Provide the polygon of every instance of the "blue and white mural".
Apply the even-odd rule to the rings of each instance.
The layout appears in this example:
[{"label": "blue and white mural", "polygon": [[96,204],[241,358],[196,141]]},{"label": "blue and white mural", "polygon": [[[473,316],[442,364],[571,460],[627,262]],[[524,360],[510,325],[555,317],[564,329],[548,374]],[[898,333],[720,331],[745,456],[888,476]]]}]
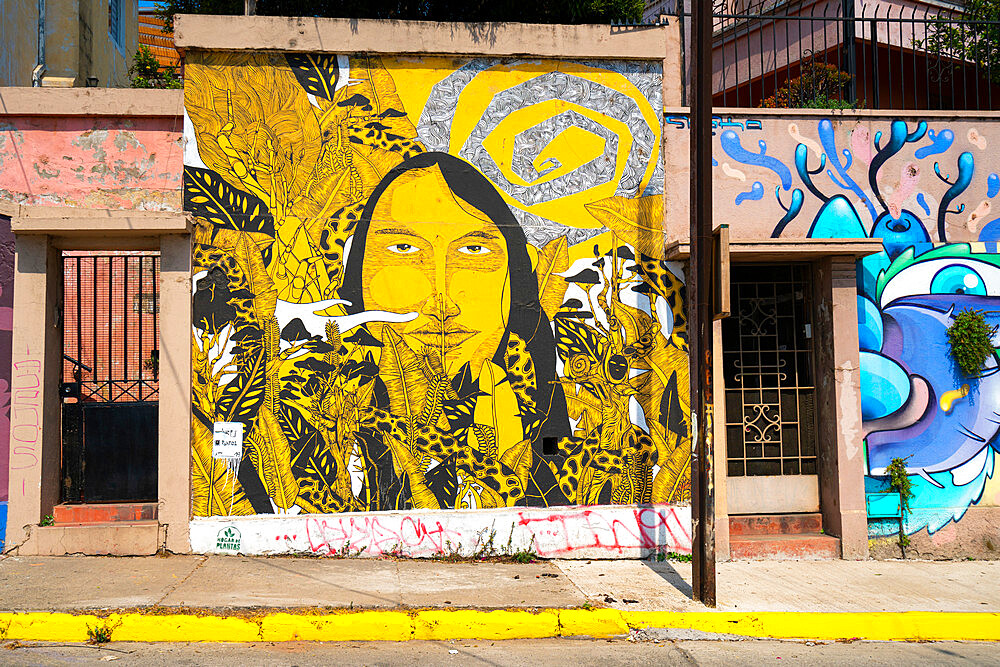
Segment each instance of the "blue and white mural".
[{"label": "blue and white mural", "polygon": [[[1000,364],[996,353],[978,377],[967,377],[954,365],[945,333],[957,313],[971,309],[983,311],[989,324],[1000,324],[1000,215],[991,216],[993,200],[1000,192],[1000,177],[989,168],[995,164],[988,139],[967,122],[958,127],[921,120],[876,120],[854,123],[825,119],[797,124],[777,119],[765,123],[761,133],[718,132],[717,174],[749,182],[754,176],[774,184],[770,196],[760,179],[733,201],[741,216],[752,206],[756,217],[778,204],[785,213],[776,215],[771,237],[848,238],[882,238],[885,251],[858,262],[858,307],[863,427],[868,491],[883,491],[885,468],[894,457],[905,457],[915,493],[904,530],[911,534],[924,529],[931,535],[960,520],[972,504],[1000,502],[997,464],[1000,447]],[[780,128],[797,140],[791,155],[768,154],[769,134]],[[897,523],[871,521],[871,536],[896,533]]]}]

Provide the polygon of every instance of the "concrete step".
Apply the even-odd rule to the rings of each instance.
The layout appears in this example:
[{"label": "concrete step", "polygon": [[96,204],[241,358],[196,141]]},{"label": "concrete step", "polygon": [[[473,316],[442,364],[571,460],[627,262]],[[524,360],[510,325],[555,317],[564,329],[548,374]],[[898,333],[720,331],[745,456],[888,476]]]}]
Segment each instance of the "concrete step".
[{"label": "concrete step", "polygon": [[75,523],[40,527],[36,528],[32,538],[35,543],[34,552],[38,555],[64,555],[73,554],[125,556],[136,555],[155,555],[160,545],[158,520],[147,521],[98,523]]},{"label": "concrete step", "polygon": [[118,522],[126,522],[149,521],[157,519],[157,503],[102,503],[66,504],[58,505],[53,508],[53,518],[55,524],[94,524]]},{"label": "concrete step", "polygon": [[839,538],[818,533],[801,533],[786,535],[756,535],[730,536],[730,560],[814,560],[839,559],[841,555],[840,542]]},{"label": "concrete step", "polygon": [[820,513],[796,513],[794,514],[766,514],[729,516],[729,522],[730,536],[773,535],[784,535],[814,533],[822,533],[822,517]]}]

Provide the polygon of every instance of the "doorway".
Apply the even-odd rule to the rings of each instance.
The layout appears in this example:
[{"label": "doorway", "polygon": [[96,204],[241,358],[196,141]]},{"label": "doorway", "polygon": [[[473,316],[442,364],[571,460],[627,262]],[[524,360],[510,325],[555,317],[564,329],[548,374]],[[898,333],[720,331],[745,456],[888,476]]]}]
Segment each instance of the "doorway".
[{"label": "doorway", "polygon": [[816,399],[811,265],[805,264],[764,265],[733,265],[731,276],[731,316],[722,321],[724,383],[725,387],[727,468],[727,502],[730,515],[818,512],[819,508],[816,444]]},{"label": "doorway", "polygon": [[62,503],[112,503],[157,501],[159,366],[159,252],[136,252],[98,253],[65,251],[63,255],[63,359],[60,395],[62,406]]}]

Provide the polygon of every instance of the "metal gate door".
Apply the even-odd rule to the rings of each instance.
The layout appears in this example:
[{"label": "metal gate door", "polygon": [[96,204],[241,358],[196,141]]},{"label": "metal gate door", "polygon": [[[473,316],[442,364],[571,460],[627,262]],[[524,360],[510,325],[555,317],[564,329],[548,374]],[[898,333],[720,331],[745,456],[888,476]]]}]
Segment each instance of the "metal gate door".
[{"label": "metal gate door", "polygon": [[155,253],[124,253],[99,255],[82,252],[64,253],[63,345],[62,422],[62,502],[123,502],[152,501],[157,499],[158,367],[159,254]]},{"label": "metal gate door", "polygon": [[732,315],[723,322],[723,364],[725,380],[728,506],[730,514],[809,512],[818,511],[815,396],[810,266],[799,264],[777,266],[757,265],[733,266],[731,275]]}]

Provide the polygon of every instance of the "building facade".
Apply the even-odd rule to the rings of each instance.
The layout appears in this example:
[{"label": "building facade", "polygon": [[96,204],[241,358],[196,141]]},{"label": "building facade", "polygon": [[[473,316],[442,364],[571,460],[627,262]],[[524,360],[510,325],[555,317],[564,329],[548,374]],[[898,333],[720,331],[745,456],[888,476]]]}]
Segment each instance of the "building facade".
[{"label": "building facade", "polygon": [[89,87],[129,87],[128,70],[138,43],[138,0],[3,0],[0,8],[0,86]]},{"label": "building facade", "polygon": [[[7,548],[24,553],[151,553],[156,551],[421,556],[532,551],[546,557],[633,557],[690,550],[690,411],[684,292],[690,179],[679,23],[640,28],[501,25],[489,36],[435,24],[241,17],[181,17],[174,38],[185,54],[185,93],[146,90],[129,102],[88,94],[89,116],[65,145],[8,156],[25,167],[67,160],[65,174],[43,179],[31,168],[9,190],[18,257],[14,295],[12,450]],[[996,509],[990,368],[979,378],[955,378],[943,332],[956,309],[989,309],[993,196],[1000,192],[988,146],[1000,137],[993,118],[911,117],[863,112],[732,111],[717,116],[714,147],[715,223],[729,224],[731,315],[715,322],[718,557],[889,557],[900,519],[885,509],[883,472],[891,458],[907,456],[917,494],[903,523],[913,555],[995,557]],[[115,513],[60,497],[73,375],[65,375],[63,297],[88,277],[67,280],[62,256],[74,250],[160,250],[157,450],[134,459],[155,479],[156,499],[118,497]],[[37,116],[37,99],[20,90],[21,127],[51,128],[69,119]],[[79,166],[87,174],[112,166],[99,182],[75,178]],[[72,153],[83,136],[99,142],[100,150]],[[83,425],[84,449],[107,444]]]}]

